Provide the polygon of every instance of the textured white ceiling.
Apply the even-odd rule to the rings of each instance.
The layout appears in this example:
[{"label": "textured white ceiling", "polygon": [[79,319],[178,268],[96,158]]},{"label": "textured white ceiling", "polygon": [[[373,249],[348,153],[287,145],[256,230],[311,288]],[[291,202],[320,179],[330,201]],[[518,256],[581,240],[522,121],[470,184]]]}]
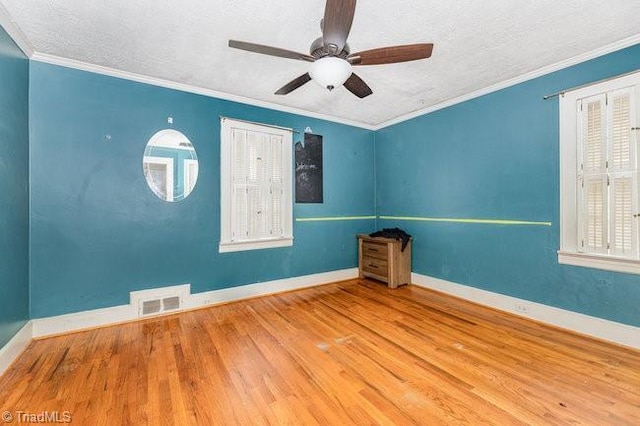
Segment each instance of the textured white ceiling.
[{"label": "textured white ceiling", "polygon": [[432,59],[400,64],[356,67],[356,71],[373,89],[373,95],[360,100],[342,87],[330,92],[311,82],[284,97],[272,94],[284,84],[307,71],[309,63],[266,56],[228,48],[229,38],[266,44],[306,53],[312,41],[320,35],[319,20],[323,15],[325,0],[145,0],[0,0],[14,22],[37,52],[171,81],[375,126],[393,119],[499,83],[639,34],[640,0],[464,0],[442,1],[408,0],[399,1],[359,0],[349,40],[352,52],[383,46],[432,41],[435,45]]}]

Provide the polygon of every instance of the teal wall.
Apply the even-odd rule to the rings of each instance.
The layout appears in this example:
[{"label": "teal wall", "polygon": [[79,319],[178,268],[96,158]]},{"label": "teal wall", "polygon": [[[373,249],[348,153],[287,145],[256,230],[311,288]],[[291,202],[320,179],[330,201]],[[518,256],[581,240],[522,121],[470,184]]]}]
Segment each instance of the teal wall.
[{"label": "teal wall", "polygon": [[640,276],[561,265],[556,261],[559,244],[559,144],[558,99],[542,100],[543,95],[640,68],[640,44],[632,47],[508,88],[380,130],[376,134],[377,208],[378,215],[484,219],[500,219],[551,222],[552,226],[524,226],[380,220],[378,227],[400,226],[414,236],[413,272],[640,327]]},{"label": "teal wall", "polygon": [[[220,233],[220,115],[303,130],[307,126],[324,137],[324,204],[295,205],[294,217],[373,215],[374,209],[374,132],[325,121],[172,90],[32,61],[30,95],[31,133],[31,317],[36,318],[129,303],[129,291],[191,282],[193,293],[258,282],[354,267],[357,262],[355,233],[373,231],[375,221],[294,222],[294,247],[221,254],[217,252]],[[182,202],[166,203],[157,198],[147,186],[142,169],[142,156],[148,139],[156,132],[167,127],[167,116],[173,117],[174,123],[171,127],[184,133],[194,145],[199,161],[198,181],[192,194]],[[297,133],[294,143],[302,137]]]},{"label": "teal wall", "polygon": [[0,348],[5,345],[24,324],[29,316],[29,200],[28,195],[29,173],[29,124],[28,110],[29,70],[28,61],[26,57],[4,30],[0,26],[0,258]]}]

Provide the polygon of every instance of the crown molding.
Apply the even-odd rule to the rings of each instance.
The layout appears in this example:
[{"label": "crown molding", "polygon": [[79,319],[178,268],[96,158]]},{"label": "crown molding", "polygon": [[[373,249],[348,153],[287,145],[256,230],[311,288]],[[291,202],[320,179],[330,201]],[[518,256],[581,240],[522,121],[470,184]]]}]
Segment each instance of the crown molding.
[{"label": "crown molding", "polygon": [[369,124],[305,110],[250,98],[176,82],[159,78],[151,77],[103,66],[38,52],[34,52],[29,59],[36,61],[94,73],[142,83],[211,97],[236,102],[269,109],[337,123],[362,128],[368,130],[375,130],[373,126]]},{"label": "crown molding", "polygon": [[0,3],[0,24],[27,57],[31,57],[35,52],[34,48],[17,24],[11,17],[4,5]]},{"label": "crown molding", "polygon": [[[458,97],[453,98],[431,106],[402,115],[376,125],[361,122],[309,111],[223,92],[129,72],[53,55],[37,52],[33,49],[20,29],[10,19],[0,3],[0,22],[20,47],[32,60],[137,82],[206,96],[304,116],[375,131],[442,109],[551,73],[622,49],[640,43],[640,34],[629,37],[599,48],[492,85]],[[10,22],[5,26],[5,21]]]},{"label": "crown molding", "polygon": [[442,109],[506,88],[578,64],[622,49],[640,43],[640,33],[602,47],[570,58],[535,70],[458,97],[406,114],[376,125],[373,130],[378,130]]}]

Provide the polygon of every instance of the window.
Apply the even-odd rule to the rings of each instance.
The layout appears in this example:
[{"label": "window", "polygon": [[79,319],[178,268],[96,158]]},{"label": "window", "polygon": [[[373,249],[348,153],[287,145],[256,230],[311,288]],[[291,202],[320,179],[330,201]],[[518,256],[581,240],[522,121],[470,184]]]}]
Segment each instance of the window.
[{"label": "window", "polygon": [[560,263],[624,272],[640,274],[639,193],[639,183],[638,170],[639,160],[638,140],[639,136],[640,72],[568,92],[560,100],[561,249],[558,253]]},{"label": "window", "polygon": [[218,251],[224,252],[291,246],[293,241],[292,228],[292,135],[290,130],[229,119],[221,117],[221,239]]},{"label": "window", "polygon": [[173,159],[166,157],[157,157],[145,155],[143,159],[143,169],[147,182],[155,194],[162,199],[168,201],[174,201],[174,188]]}]

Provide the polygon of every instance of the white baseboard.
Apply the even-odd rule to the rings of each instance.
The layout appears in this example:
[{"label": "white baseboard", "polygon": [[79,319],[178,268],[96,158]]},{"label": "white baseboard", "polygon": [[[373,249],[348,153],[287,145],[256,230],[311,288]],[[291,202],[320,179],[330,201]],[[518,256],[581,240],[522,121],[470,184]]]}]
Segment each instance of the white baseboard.
[{"label": "white baseboard", "polygon": [[11,340],[0,349],[0,375],[2,375],[9,367],[22,353],[30,343],[32,338],[32,322],[28,321],[13,337]]},{"label": "white baseboard", "polygon": [[253,284],[200,293],[193,294],[186,306],[190,309],[213,304],[217,304],[260,296],[305,288],[344,280],[353,279],[358,277],[358,268],[351,268],[335,271],[308,275]]},{"label": "white baseboard", "polygon": [[525,300],[455,283],[421,274],[412,273],[412,281],[415,285],[439,291],[490,307],[566,329],[640,350],[640,328],[578,313]]},{"label": "white baseboard", "polygon": [[32,320],[33,324],[33,337],[38,338],[46,336],[78,331],[91,328],[115,324],[134,320],[138,318],[138,313],[137,309],[130,305],[121,305],[117,306],[80,312]]},{"label": "white baseboard", "polygon": [[[193,309],[242,299],[294,290],[358,277],[358,268],[351,268],[342,270],[327,272],[233,287],[188,295],[181,310]],[[139,319],[138,306],[129,304],[38,319],[32,319],[33,329],[32,337],[37,338],[64,333],[73,332],[91,328],[111,325]],[[171,314],[179,311],[172,311]]]}]

